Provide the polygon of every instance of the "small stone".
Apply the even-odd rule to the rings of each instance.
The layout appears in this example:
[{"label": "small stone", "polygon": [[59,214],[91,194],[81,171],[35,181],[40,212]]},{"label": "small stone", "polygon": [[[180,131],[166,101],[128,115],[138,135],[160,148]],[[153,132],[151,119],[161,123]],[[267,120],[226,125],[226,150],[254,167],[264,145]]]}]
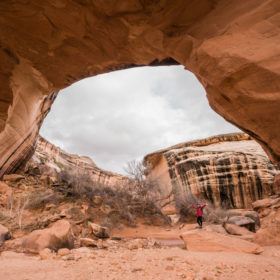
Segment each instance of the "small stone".
[{"label": "small stone", "polygon": [[166,266],[165,269],[166,270],[170,271],[174,270],[174,267],[172,266]]},{"label": "small stone", "polygon": [[62,259],[63,260],[67,261],[76,259],[74,257],[74,255],[70,254],[69,255],[63,256]]},{"label": "small stone", "polygon": [[133,267],[132,272],[136,272],[141,271],[144,269],[142,268],[134,268]]},{"label": "small stone", "polygon": [[45,260],[54,258],[54,254],[52,252],[49,248],[44,248],[46,249],[41,250],[39,253],[40,258],[43,260]]},{"label": "small stone", "polygon": [[59,249],[57,253],[59,256],[65,256],[70,254],[70,250],[67,248],[61,248],[63,249]]},{"label": "small stone", "polygon": [[83,247],[96,247],[98,246],[98,242],[97,241],[90,238],[80,238],[80,245]]}]

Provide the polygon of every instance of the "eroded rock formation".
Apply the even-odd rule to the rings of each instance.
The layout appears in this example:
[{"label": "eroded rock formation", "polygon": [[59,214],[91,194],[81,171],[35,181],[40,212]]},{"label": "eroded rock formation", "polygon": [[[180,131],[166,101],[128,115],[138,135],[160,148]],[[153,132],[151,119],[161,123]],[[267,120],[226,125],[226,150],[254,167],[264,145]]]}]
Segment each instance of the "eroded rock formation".
[{"label": "eroded rock formation", "polygon": [[222,1],[210,0],[193,1],[189,0],[159,1],[135,0],[93,1],[72,0],[26,1],[0,1],[0,81],[1,85],[0,114],[0,176],[17,168],[25,158],[29,157],[41,123],[58,91],[83,78],[115,70],[144,65],[160,65],[181,64],[194,73],[205,88],[211,107],[226,119],[251,135],[259,142],[274,161],[279,162],[280,152],[279,108],[280,70],[279,66],[280,44],[280,30],[279,26],[280,4],[278,0],[226,0]]},{"label": "eroded rock formation", "polygon": [[28,163],[26,168],[29,169],[29,173],[37,173],[50,176],[56,177],[62,171],[69,171],[72,176],[78,175],[83,176],[84,174],[88,175],[94,183],[109,186],[119,186],[124,184],[128,178],[122,175],[101,169],[93,162],[91,158],[83,156],[80,156],[68,153],[56,146],[52,144],[45,139],[39,135],[36,145],[35,153],[33,155],[31,159]]},{"label": "eroded rock formation", "polygon": [[253,201],[258,200],[280,191],[273,182],[275,175],[280,173],[272,163],[271,163],[259,145],[247,135],[241,133],[216,136],[200,140],[183,143],[145,156],[145,164],[150,167],[150,178],[156,179],[160,184],[165,194],[170,193],[172,189],[177,197],[182,197],[182,194],[191,194],[209,200],[216,206],[223,206],[231,208],[250,208]]}]

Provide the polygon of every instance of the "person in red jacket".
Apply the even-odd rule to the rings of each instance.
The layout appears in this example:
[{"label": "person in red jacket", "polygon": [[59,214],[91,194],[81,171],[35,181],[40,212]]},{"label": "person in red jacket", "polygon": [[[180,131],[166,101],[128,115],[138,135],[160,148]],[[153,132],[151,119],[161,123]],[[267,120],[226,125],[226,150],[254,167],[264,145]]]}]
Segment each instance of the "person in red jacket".
[{"label": "person in red jacket", "polygon": [[206,205],[205,203],[203,204],[197,203],[196,205],[192,205],[192,207],[196,209],[196,212],[197,222],[200,228],[202,228],[203,218],[203,209]]}]

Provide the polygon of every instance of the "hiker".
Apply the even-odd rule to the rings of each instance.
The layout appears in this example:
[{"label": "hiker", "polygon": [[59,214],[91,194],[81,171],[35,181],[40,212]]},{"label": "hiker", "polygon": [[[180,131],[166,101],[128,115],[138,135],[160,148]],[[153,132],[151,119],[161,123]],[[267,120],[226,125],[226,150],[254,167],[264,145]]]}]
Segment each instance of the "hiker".
[{"label": "hiker", "polygon": [[202,228],[203,218],[203,209],[206,205],[205,203],[203,204],[197,203],[196,205],[192,205],[193,208],[197,210],[196,211],[197,222],[200,228]]}]

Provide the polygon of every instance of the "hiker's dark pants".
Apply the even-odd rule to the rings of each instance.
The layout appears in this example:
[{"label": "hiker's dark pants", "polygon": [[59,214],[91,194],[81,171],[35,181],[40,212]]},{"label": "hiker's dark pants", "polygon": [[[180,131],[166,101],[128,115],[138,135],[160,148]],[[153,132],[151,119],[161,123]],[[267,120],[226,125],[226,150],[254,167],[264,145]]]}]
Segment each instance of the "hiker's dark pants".
[{"label": "hiker's dark pants", "polygon": [[200,227],[202,227],[202,221],[203,223],[202,216],[198,216],[197,218],[197,222]]}]

